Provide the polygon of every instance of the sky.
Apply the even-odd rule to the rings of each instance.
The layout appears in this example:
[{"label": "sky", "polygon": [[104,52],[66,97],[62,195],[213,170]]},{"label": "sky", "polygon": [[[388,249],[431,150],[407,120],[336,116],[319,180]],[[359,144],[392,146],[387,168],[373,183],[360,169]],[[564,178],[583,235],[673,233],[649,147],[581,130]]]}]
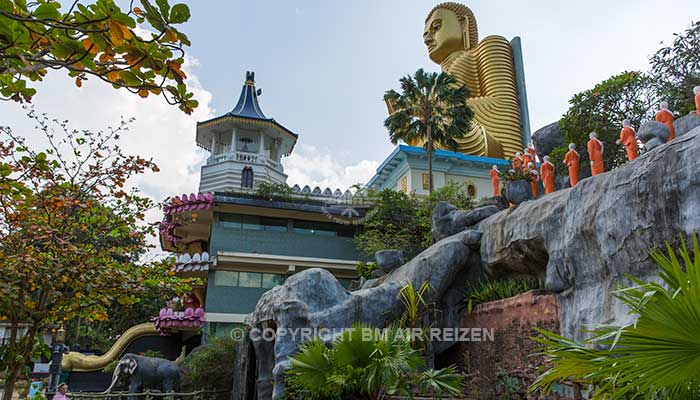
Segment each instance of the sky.
[{"label": "sky", "polygon": [[[164,102],[162,98],[143,99],[90,79],[79,89],[64,71],[51,71],[45,81],[35,85],[39,91],[32,102],[37,111],[56,118],[70,120],[75,128],[97,129],[116,124],[122,116],[137,119],[121,142],[126,151],[155,159],[162,172],[138,177],[133,183],[147,195],[157,200],[177,194],[197,192],[200,166],[207,155],[194,144],[196,123],[225,113],[233,109],[248,70],[256,71],[256,86],[264,91],[259,100],[264,113],[300,135],[293,154],[283,161],[290,185],[295,184],[345,189],[356,183],[366,183],[393,148],[383,124],[387,112],[381,98],[386,90],[398,87],[398,79],[421,68],[437,72],[440,67],[430,61],[421,37],[426,14],[439,1],[379,0],[332,1],[280,0],[195,0],[185,2],[191,7],[192,19],[181,27],[192,41],[184,68],[200,105],[190,117]],[[532,131],[561,118],[572,95],[588,88],[622,70],[647,70],[649,55],[700,16],[700,2],[696,0],[659,1],[633,0],[569,2],[543,0],[521,1],[478,0],[465,3],[475,12],[481,38],[491,34],[522,38]],[[31,142],[38,137],[20,104],[0,102],[0,125],[8,125]]]}]

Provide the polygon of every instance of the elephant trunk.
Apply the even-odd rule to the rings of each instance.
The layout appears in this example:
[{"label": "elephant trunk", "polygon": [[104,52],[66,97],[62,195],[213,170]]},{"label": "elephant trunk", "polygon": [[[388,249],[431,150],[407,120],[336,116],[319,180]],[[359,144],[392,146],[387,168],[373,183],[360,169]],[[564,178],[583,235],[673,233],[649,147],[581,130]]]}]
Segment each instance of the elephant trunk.
[{"label": "elephant trunk", "polygon": [[120,374],[119,370],[119,366],[117,366],[113,372],[113,376],[112,381],[110,385],[102,394],[108,394],[114,387],[119,379],[119,374]]}]

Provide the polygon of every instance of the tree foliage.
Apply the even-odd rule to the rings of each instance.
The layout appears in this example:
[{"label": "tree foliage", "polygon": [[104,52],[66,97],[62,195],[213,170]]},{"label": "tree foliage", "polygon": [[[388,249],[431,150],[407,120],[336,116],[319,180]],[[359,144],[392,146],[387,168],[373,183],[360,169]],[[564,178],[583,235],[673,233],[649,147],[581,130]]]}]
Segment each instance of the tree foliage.
[{"label": "tree foliage", "polygon": [[236,349],[239,342],[226,335],[225,337],[216,337],[210,338],[209,342],[205,347],[194,350],[186,359],[184,365],[184,373],[183,386],[187,391],[204,390],[230,391],[232,387],[234,375],[234,370],[233,366],[236,358]]},{"label": "tree foliage", "polygon": [[[118,136],[127,129],[129,121],[122,121],[117,127],[98,132],[71,130],[67,121],[53,121],[30,110],[29,114],[49,145],[45,151],[38,151],[29,147],[23,138],[8,128],[0,128],[0,221],[0,268],[3,278],[0,288],[0,318],[9,321],[11,334],[2,359],[2,367],[7,373],[6,395],[11,394],[13,384],[21,370],[28,361],[36,339],[42,331],[54,329],[64,322],[79,317],[88,321],[107,321],[112,304],[133,304],[152,287],[165,287],[175,291],[190,290],[189,281],[176,278],[165,261],[139,266],[138,259],[145,252],[147,235],[154,235],[154,226],[141,223],[146,211],[154,206],[151,200],[140,196],[137,190],[126,191],[124,187],[132,176],[159,169],[152,161],[124,154],[117,144]],[[20,333],[19,324],[26,326],[26,332]]]},{"label": "tree foliage", "polygon": [[463,185],[451,182],[436,190],[428,196],[419,196],[389,189],[368,193],[367,196],[373,199],[375,204],[368,214],[364,222],[362,231],[354,236],[355,245],[367,256],[372,257],[376,251],[388,249],[398,249],[403,251],[406,258],[410,259],[431,245],[433,241],[431,232],[433,211],[440,201],[446,201],[462,209],[472,208],[473,200],[465,193]]},{"label": "tree foliage", "polygon": [[695,233],[692,253],[682,241],[678,254],[667,244],[667,254],[655,249],[652,253],[652,257],[659,267],[659,281],[644,282],[628,275],[633,285],[618,288],[613,294],[628,307],[632,323],[622,326],[603,325],[591,330],[592,337],[584,343],[579,343],[550,332],[539,330],[544,338],[532,338],[543,345],[542,352],[546,361],[537,380],[532,385],[531,390],[549,392],[555,383],[567,380],[592,386],[593,399],[684,399],[697,398],[700,394],[700,382],[697,372],[700,367],[700,338],[697,333],[700,328],[700,246]]},{"label": "tree foliage", "polygon": [[410,75],[400,79],[401,93],[397,92],[393,89],[386,92],[384,98],[387,103],[391,105],[391,112],[384,122],[385,127],[389,130],[390,139],[393,144],[403,141],[409,143],[414,141],[425,142],[429,163],[429,191],[433,192],[432,163],[432,155],[434,144],[451,148],[457,148],[456,138],[461,138],[465,135],[474,113],[465,102],[470,92],[465,86],[459,86],[457,80],[452,76],[444,72],[439,73],[426,73],[423,69],[419,69],[412,78]]},{"label": "tree foliage", "polygon": [[290,387],[290,397],[301,399],[382,399],[387,395],[396,395],[402,398],[413,398],[413,388],[439,398],[446,396],[454,397],[461,395],[463,378],[451,367],[441,370],[428,370],[419,372],[424,363],[419,351],[412,348],[410,340],[399,330],[392,328],[380,333],[369,327],[361,325],[357,325],[343,333],[334,343],[332,347],[328,347],[318,338],[302,345],[299,352],[290,358],[291,367],[288,371],[288,383]]},{"label": "tree foliage", "polygon": [[675,38],[670,46],[665,46],[658,50],[651,58],[650,74],[653,78],[660,98],[668,101],[671,109],[682,115],[695,110],[693,87],[700,85],[700,21],[692,23],[683,33],[675,33]]},{"label": "tree foliage", "polygon": [[151,94],[164,96],[170,104],[177,104],[181,110],[189,114],[198,104],[185,84],[186,75],[181,68],[184,61],[184,46],[191,45],[187,36],[175,27],[191,18],[189,8],[184,4],[176,4],[171,7],[168,0],[156,0],[156,6],[148,0],[140,0],[141,7],[135,7],[132,0],[129,8],[122,11],[113,0],[99,0],[86,6],[78,0],[72,2],[65,12],[58,1],[42,0],[31,2],[24,0],[0,0],[0,93],[5,100],[30,101],[36,90],[27,83],[42,80],[49,69],[65,69],[79,87],[91,77],[108,83],[117,88],[122,88],[146,98]]},{"label": "tree foliage", "polygon": [[614,143],[619,137],[623,119],[631,119],[633,126],[639,126],[643,120],[653,119],[655,107],[657,103],[652,80],[647,75],[634,71],[616,75],[598,84],[594,88],[574,95],[570,102],[571,106],[560,122],[563,137],[567,143],[575,143],[581,158],[581,172],[591,171],[587,147],[590,132],[594,131],[598,134],[598,138],[605,144],[603,158],[605,169],[609,170],[625,163],[627,159],[624,147]]}]

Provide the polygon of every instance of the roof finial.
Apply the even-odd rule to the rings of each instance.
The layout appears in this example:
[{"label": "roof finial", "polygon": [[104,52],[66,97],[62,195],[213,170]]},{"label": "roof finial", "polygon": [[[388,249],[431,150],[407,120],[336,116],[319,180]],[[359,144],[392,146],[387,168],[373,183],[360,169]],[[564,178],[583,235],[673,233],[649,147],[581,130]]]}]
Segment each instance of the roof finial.
[{"label": "roof finial", "polygon": [[246,81],[250,81],[250,82],[254,83],[254,79],[255,73],[254,71],[247,71],[246,74]]}]

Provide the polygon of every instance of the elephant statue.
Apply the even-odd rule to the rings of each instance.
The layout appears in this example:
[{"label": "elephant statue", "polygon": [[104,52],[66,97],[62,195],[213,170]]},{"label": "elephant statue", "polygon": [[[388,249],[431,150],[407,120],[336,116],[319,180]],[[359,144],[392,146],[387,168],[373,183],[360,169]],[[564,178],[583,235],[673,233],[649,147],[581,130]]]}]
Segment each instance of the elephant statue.
[{"label": "elephant statue", "polygon": [[121,358],[114,370],[112,381],[110,385],[103,394],[108,394],[118,382],[128,379],[128,389],[130,393],[139,393],[145,390],[157,390],[165,393],[178,391],[180,384],[180,368],[178,362],[160,358],[141,356],[129,353]]}]

